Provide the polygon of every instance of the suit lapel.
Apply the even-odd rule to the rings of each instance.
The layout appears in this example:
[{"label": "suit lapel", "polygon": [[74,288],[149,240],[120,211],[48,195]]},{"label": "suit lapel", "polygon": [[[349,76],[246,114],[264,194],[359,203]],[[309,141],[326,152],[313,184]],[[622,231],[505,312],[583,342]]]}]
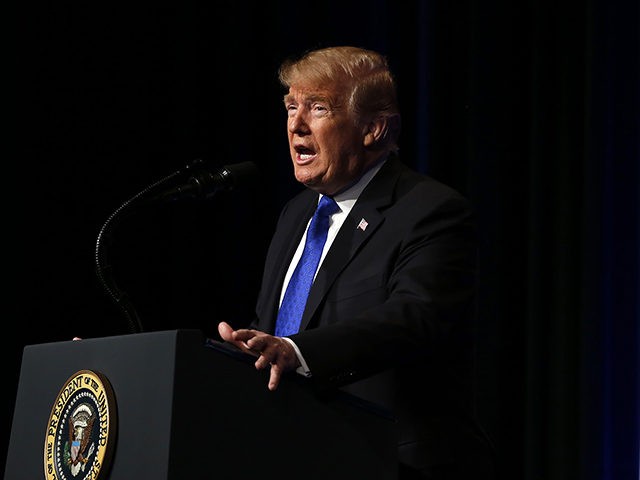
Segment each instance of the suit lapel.
[{"label": "suit lapel", "polygon": [[377,231],[384,221],[384,215],[380,212],[392,202],[394,189],[399,173],[399,166],[396,160],[391,157],[371,181],[362,193],[340,229],[318,272],[309,294],[300,329],[305,329],[337,277],[362,247],[365,242]]}]

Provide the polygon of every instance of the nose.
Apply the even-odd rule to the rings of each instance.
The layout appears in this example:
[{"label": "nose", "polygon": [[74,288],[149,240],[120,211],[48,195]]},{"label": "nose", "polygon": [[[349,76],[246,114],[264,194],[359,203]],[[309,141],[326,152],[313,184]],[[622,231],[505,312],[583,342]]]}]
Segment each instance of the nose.
[{"label": "nose", "polygon": [[298,110],[298,111],[288,117],[288,129],[290,133],[299,134],[304,134],[309,133],[309,126],[305,119],[304,114],[302,110]]}]

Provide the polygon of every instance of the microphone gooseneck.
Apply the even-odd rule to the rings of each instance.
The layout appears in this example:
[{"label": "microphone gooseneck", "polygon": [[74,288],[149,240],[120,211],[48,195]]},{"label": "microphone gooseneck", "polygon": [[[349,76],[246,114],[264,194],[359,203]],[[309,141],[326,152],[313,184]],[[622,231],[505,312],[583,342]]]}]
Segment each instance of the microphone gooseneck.
[{"label": "microphone gooseneck", "polygon": [[134,205],[160,185],[163,185],[172,179],[181,174],[181,171],[177,171],[147,187],[126,201],[115,210],[107,219],[102,226],[98,234],[95,249],[95,265],[97,278],[108,295],[122,311],[126,318],[131,333],[140,333],[144,331],[141,321],[129,298],[117,285],[114,279],[112,268],[108,260],[107,251],[105,244],[105,240],[112,241],[113,233],[114,228],[117,224],[129,210],[131,205]]},{"label": "microphone gooseneck", "polygon": [[[110,298],[115,302],[127,319],[130,333],[140,333],[144,331],[143,325],[129,297],[118,286],[114,278],[112,268],[109,263],[105,243],[105,239],[112,241],[114,228],[126,213],[130,213],[133,207],[149,207],[155,204],[186,198],[197,199],[208,199],[220,190],[231,190],[240,184],[248,184],[253,183],[259,178],[259,171],[254,162],[245,162],[225,166],[213,172],[203,167],[202,159],[196,159],[182,169],[169,175],[147,187],[126,201],[109,216],[101,228],[97,237],[95,252],[96,275],[102,286]],[[175,178],[183,178],[191,173],[186,182],[165,190],[158,194],[157,190],[169,183],[175,182]]]}]

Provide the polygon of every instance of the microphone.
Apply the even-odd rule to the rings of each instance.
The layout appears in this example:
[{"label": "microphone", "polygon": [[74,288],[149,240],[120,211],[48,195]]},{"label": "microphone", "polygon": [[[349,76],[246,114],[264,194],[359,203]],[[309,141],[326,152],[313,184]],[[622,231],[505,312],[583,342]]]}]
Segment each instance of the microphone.
[{"label": "microphone", "polygon": [[[182,197],[206,198],[211,196],[220,190],[231,190],[239,185],[256,182],[259,176],[257,165],[252,162],[245,162],[224,166],[214,171],[208,170],[201,159],[196,159],[182,169],[177,171],[149,186],[125,202],[109,216],[101,228],[97,238],[95,251],[96,273],[102,285],[107,293],[121,309],[127,318],[132,333],[138,333],[143,331],[142,323],[133,305],[127,295],[116,284],[107,256],[104,246],[104,238],[112,238],[112,230],[119,220],[135,206],[150,207],[159,201],[168,201],[178,199]],[[160,187],[177,178],[184,178],[188,172],[193,172],[185,182],[152,196]]]},{"label": "microphone", "polygon": [[238,163],[224,166],[214,171],[203,168],[198,172],[193,174],[183,183],[162,192],[154,197],[154,200],[167,201],[177,200],[181,198],[204,199],[209,198],[219,191],[228,191],[233,189],[239,185],[245,185],[255,183],[259,177],[259,170],[256,164],[250,161]]}]

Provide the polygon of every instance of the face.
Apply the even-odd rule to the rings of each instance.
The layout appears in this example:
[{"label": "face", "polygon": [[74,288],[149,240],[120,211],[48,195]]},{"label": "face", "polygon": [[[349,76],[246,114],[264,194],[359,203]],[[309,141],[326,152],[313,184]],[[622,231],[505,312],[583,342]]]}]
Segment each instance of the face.
[{"label": "face", "polygon": [[335,195],[356,181],[368,166],[365,146],[366,128],[358,125],[354,116],[349,112],[346,104],[340,99],[339,92],[335,91],[315,89],[303,89],[291,87],[284,100],[288,116],[287,124],[290,153],[293,162],[295,178],[306,186],[322,194]]}]

